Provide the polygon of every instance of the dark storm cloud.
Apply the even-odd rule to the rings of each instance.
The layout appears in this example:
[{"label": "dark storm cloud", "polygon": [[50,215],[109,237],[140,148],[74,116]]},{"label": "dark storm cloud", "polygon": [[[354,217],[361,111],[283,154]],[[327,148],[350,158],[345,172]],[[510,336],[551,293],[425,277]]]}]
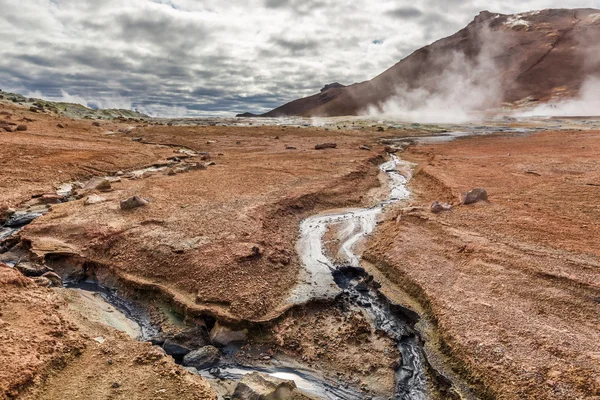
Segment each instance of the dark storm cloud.
[{"label": "dark storm cloud", "polygon": [[0,88],[50,98],[104,107],[126,107],[168,116],[213,114],[228,115],[242,111],[264,112],[290,100],[315,93],[326,84],[338,81],[347,84],[372,78],[422,46],[462,28],[482,9],[508,13],[557,6],[567,7],[600,6],[597,0],[537,0],[513,1],[487,0],[425,0],[418,3],[406,0],[355,0],[351,2],[339,0],[106,0],[30,0],[26,1],[0,0]]}]

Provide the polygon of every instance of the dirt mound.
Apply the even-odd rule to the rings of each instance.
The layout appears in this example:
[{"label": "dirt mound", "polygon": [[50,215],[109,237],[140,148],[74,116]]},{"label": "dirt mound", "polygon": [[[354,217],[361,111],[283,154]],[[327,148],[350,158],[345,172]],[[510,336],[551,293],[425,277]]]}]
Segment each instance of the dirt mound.
[{"label": "dirt mound", "polygon": [[472,97],[483,97],[476,101],[484,108],[499,106],[501,102],[516,102],[524,99],[547,100],[555,96],[575,96],[589,73],[598,72],[597,43],[593,38],[600,36],[600,10],[588,9],[551,9],[535,12],[512,15],[505,15],[483,11],[465,28],[455,34],[418,50],[372,80],[344,87],[340,85],[328,85],[318,94],[290,102],[263,115],[269,117],[292,115],[311,116],[361,115],[371,106],[380,112],[390,98],[410,92],[420,91],[435,94],[449,90],[455,83],[448,71],[470,81],[477,89],[495,85],[497,90],[493,93],[486,91],[486,97],[475,93],[467,93]]}]

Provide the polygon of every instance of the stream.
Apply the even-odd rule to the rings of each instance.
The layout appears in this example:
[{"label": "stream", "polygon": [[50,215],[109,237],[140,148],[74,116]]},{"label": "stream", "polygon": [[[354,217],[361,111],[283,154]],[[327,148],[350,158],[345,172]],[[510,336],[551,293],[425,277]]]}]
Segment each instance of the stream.
[{"label": "stream", "polygon": [[[413,311],[392,303],[380,292],[378,283],[360,266],[361,260],[356,248],[376,227],[378,218],[388,206],[409,198],[410,193],[406,186],[411,176],[412,165],[390,153],[390,160],[378,166],[387,183],[387,197],[372,207],[328,212],[309,217],[302,221],[296,248],[304,268],[300,272],[299,282],[287,301],[293,305],[305,305],[312,301],[328,300],[338,302],[344,307],[359,309],[368,317],[374,329],[383,332],[394,341],[402,357],[395,373],[395,388],[392,398],[400,400],[424,400],[429,398],[432,386],[446,392],[453,384],[438,373],[432,378],[429,365],[424,354],[421,337],[414,327],[420,317]],[[262,372],[277,378],[294,380],[299,389],[316,397],[325,399],[357,400],[366,398],[363,392],[342,382],[330,380],[317,371],[303,368],[301,364],[290,364],[274,359],[271,367],[255,367],[241,366],[224,359],[218,366],[195,372],[214,381],[227,380],[238,381],[246,374],[253,372]],[[135,339],[149,341],[159,333],[142,308],[95,282],[65,282],[65,287],[80,291],[88,310],[96,306],[95,314],[106,324],[127,332]],[[38,207],[32,211],[18,211],[0,230],[0,243],[24,226],[47,211]],[[331,260],[327,255],[323,240],[327,231],[334,225],[338,228],[339,249],[338,254],[343,260],[342,265]],[[155,166],[131,172],[125,178],[138,179],[148,172],[159,172],[167,168],[162,166]],[[74,184],[65,184],[58,187],[57,194],[69,199],[72,194]],[[103,317],[108,313],[114,314],[110,320]],[[120,313],[115,320],[114,312]]]}]

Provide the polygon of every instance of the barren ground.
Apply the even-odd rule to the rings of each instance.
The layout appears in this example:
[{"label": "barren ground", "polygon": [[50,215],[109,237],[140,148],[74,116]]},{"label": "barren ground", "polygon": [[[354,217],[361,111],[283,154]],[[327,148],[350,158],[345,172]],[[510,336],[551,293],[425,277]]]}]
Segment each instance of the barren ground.
[{"label": "barren ground", "polygon": [[[471,375],[473,380],[482,384],[490,398],[508,399],[537,398],[557,399],[600,398],[600,255],[597,244],[600,231],[600,208],[598,204],[600,177],[600,133],[596,131],[581,132],[563,131],[516,137],[495,136],[464,139],[444,144],[415,146],[401,156],[420,165],[411,186],[415,193],[415,204],[423,209],[397,211],[399,218],[389,218],[378,230],[365,255],[368,260],[377,264],[392,281],[405,288],[427,306],[459,368]],[[432,214],[428,207],[433,200],[457,202],[458,194],[474,187],[484,187],[489,193],[489,203],[455,207],[451,212]]]}]

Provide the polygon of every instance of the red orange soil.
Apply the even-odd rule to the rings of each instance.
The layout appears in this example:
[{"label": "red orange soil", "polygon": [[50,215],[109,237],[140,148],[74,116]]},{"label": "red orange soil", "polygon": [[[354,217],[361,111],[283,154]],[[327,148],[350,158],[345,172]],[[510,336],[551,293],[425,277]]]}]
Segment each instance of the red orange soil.
[{"label": "red orange soil", "polygon": [[[572,132],[550,132],[518,137],[495,136],[464,139],[445,144],[415,146],[401,156],[420,164],[411,185],[415,193],[414,203],[424,207],[397,212],[399,218],[390,218],[380,226],[365,255],[368,260],[374,263],[393,281],[421,300],[437,323],[441,335],[460,368],[485,389],[490,398],[507,399],[537,398],[554,399],[600,398],[600,253],[596,244],[600,233],[600,210],[598,203],[600,176],[600,131]],[[428,207],[433,200],[457,202],[458,194],[474,187],[485,187],[489,195],[489,203],[455,207],[451,212],[432,214]]]}]

